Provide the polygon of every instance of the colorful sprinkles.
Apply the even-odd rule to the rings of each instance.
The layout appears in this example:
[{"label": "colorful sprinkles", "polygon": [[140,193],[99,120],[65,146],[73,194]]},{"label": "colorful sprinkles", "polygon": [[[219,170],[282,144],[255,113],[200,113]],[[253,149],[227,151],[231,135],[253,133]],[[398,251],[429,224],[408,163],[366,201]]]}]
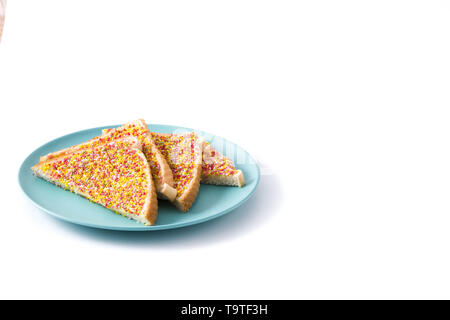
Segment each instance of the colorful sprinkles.
[{"label": "colorful sprinkles", "polygon": [[97,145],[115,140],[121,138],[132,136],[136,137],[142,145],[142,151],[146,157],[149,163],[154,181],[162,181],[161,173],[161,169],[159,164],[156,158],[156,154],[152,151],[152,146],[148,138],[149,132],[147,128],[133,124],[129,124],[118,128],[112,129],[105,129],[104,132],[106,134],[99,138],[95,138],[89,142]]},{"label": "colorful sprinkles", "polygon": [[[179,194],[181,194],[188,183],[192,178],[190,175],[193,166],[187,166],[179,163],[176,165],[173,161],[170,165],[170,157],[177,156],[176,151],[174,155],[171,150],[176,150],[180,149],[178,145],[184,140],[181,134],[161,135],[152,131],[151,135],[160,150],[168,161],[173,173],[175,183],[179,180],[180,190]],[[204,142],[206,146],[203,151],[202,166],[202,176],[233,176],[238,172],[234,166],[233,161],[215,150],[211,146],[208,142]],[[161,180],[160,168],[155,155],[152,151],[147,139],[143,139],[143,151],[146,156],[151,168],[152,176],[159,181]],[[115,129],[116,132],[111,136],[111,139],[116,139],[130,134],[139,138],[143,137],[148,132],[141,127],[137,128],[133,126]],[[107,129],[105,132],[113,131],[113,129]]]},{"label": "colorful sprinkles", "polygon": [[195,133],[183,134],[161,134],[152,132],[152,136],[153,140],[167,161],[173,173],[174,185],[177,191],[177,197],[181,196],[185,191],[194,177],[194,170],[197,159],[197,155],[200,155],[201,150],[194,150],[198,145],[198,138]]},{"label": "colorful sprinkles", "polygon": [[226,157],[212,148],[208,142],[204,142],[205,146],[203,150],[202,169],[202,176],[234,176],[238,172],[235,168],[232,160]]},{"label": "colorful sprinkles", "polygon": [[139,215],[144,207],[149,190],[149,172],[144,159],[138,154],[138,150],[132,147],[132,143],[125,141],[120,140],[97,147],[82,150],[43,164],[39,168],[44,174],[48,175],[66,190],[81,192],[91,201],[116,211],[120,210],[135,215]]}]

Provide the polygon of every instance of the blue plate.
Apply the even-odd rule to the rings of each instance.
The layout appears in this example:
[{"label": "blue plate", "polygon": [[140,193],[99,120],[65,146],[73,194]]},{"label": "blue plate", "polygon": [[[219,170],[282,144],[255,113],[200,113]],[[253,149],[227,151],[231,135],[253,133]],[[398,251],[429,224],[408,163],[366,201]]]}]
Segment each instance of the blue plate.
[{"label": "blue plate", "polygon": [[32,166],[39,162],[39,157],[54,151],[81,143],[101,134],[101,129],[116,127],[112,126],[100,127],[76,132],[56,139],[45,144],[34,151],[26,158],[19,170],[19,183],[26,196],[38,207],[44,211],[56,217],[75,224],[104,229],[132,231],[150,231],[176,228],[200,223],[216,218],[229,212],[244,203],[254,192],[258,184],[260,176],[259,169],[256,163],[248,153],[237,145],[217,136],[196,130],[166,125],[159,125],[153,124],[148,126],[152,131],[167,133],[178,133],[194,131],[206,138],[217,150],[231,158],[239,169],[243,171],[246,183],[243,188],[207,185],[201,185],[196,201],[187,213],[181,213],[170,203],[166,201],[159,201],[159,214],[155,226],[146,226],[135,221],[116,214],[102,206],[92,203],[84,198],[67,191],[33,175],[31,170]]}]

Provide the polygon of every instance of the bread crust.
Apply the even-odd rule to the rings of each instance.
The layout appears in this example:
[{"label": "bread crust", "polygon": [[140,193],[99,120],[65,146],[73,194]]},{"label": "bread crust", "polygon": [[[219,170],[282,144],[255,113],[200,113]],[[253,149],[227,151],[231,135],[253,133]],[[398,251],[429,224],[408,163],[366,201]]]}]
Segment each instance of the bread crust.
[{"label": "bread crust", "polygon": [[194,153],[194,164],[193,175],[192,179],[187,188],[182,195],[177,197],[174,202],[175,206],[184,213],[188,211],[192,206],[195,201],[200,187],[200,184],[202,169],[203,139],[195,133],[190,133],[195,136]]},{"label": "bread crust", "polygon": [[174,184],[172,171],[166,160],[158,148],[151,137],[150,131],[147,135],[146,139],[151,149],[151,151],[155,156],[157,163],[159,164],[160,174],[159,180],[155,180],[156,191],[159,198],[167,199],[173,201],[176,196],[176,190],[173,186]]},{"label": "bread crust", "polygon": [[149,194],[147,198],[148,202],[144,207],[142,215],[144,216],[149,225],[154,225],[156,221],[158,213],[158,204],[156,192],[154,182],[152,178],[150,167],[146,158],[144,154],[142,152],[141,155],[143,158],[146,167],[148,171],[147,182],[149,185]]},{"label": "bread crust", "polygon": [[232,176],[215,175],[207,174],[202,174],[201,181],[201,183],[206,184],[220,185],[233,186],[241,187],[245,185],[245,181],[244,176],[241,170],[237,170],[236,174]]},{"label": "bread crust", "polygon": [[[126,139],[117,139],[122,140],[132,141],[133,145],[132,148],[137,150],[137,153],[142,160],[143,165],[145,166],[144,171],[145,169],[147,183],[149,187],[142,211],[137,215],[127,212],[119,208],[108,208],[125,216],[148,225],[154,225],[158,214],[158,206],[155,188],[151,174],[150,168],[146,158],[142,151],[141,145],[139,143],[136,139],[124,138]],[[57,155],[52,154],[52,157],[41,157],[40,162],[31,168],[35,175],[44,179],[65,189],[66,187],[43,172],[40,168],[43,164],[55,162],[63,158],[83,151],[87,149],[77,150],[68,153],[69,147],[62,152]],[[89,195],[83,192],[75,186],[70,190],[90,200]],[[97,203],[106,207],[105,204],[100,201],[94,201]],[[94,148],[101,148],[102,145],[99,145]]]},{"label": "bread crust", "polygon": [[[203,138],[192,132],[188,133],[179,135],[189,136],[194,135],[195,139],[194,145],[193,156],[193,163],[194,167],[192,170],[192,178],[189,184],[181,195],[177,195],[172,201],[177,208],[184,213],[188,211],[191,207],[195,201],[200,187],[200,182],[201,178],[202,166]],[[152,134],[166,139],[170,138],[173,134],[151,132]],[[170,159],[166,159],[170,166]]]},{"label": "bread crust", "polygon": [[200,183],[201,173],[202,168],[201,164],[196,164],[193,173],[193,178],[190,183],[185,192],[180,196],[175,198],[173,202],[178,209],[184,213],[188,211],[191,207],[195,201],[200,187]]}]

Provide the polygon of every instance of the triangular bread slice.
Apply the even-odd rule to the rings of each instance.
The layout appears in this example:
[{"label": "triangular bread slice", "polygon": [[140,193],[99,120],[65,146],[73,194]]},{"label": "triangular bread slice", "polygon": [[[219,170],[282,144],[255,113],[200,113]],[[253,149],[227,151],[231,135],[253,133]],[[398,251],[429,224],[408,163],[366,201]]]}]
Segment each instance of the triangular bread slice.
[{"label": "triangular bread slice", "polygon": [[148,162],[142,151],[142,146],[136,137],[117,140],[97,146],[69,152],[42,160],[32,168],[35,175],[74,193],[78,194],[115,212],[148,225],[153,225],[157,217],[157,198]]},{"label": "triangular bread slice", "polygon": [[[202,138],[202,160],[201,183],[205,184],[209,184],[241,187],[245,185],[245,180],[243,172],[235,168],[233,161],[216,150],[207,141]],[[158,141],[157,145],[159,146],[163,141],[169,139],[170,136],[172,140],[177,134],[168,135],[163,133],[151,132],[154,141]]]},{"label": "triangular bread slice", "polygon": [[52,158],[68,152],[94,147],[114,140],[132,136],[137,138],[142,145],[142,150],[149,163],[157,194],[163,198],[174,200],[177,193],[173,185],[173,179],[172,172],[165,158],[155,144],[144,120],[142,119],[138,119],[116,128],[103,130],[103,134],[84,143],[52,153],[41,158],[41,160],[51,159]]},{"label": "triangular bread slice", "polygon": [[236,186],[241,187],[245,185],[244,173],[240,170],[237,170],[234,165],[232,160],[223,155],[212,147],[209,142],[205,141],[203,143],[202,170],[201,183],[219,185]]},{"label": "triangular bread slice", "polygon": [[152,137],[155,143],[165,158],[172,170],[174,182],[174,186],[177,191],[177,195],[173,202],[180,211],[185,212],[190,209],[196,198],[200,186],[202,153],[202,149],[203,139],[191,131],[190,133],[176,134],[152,133]]}]

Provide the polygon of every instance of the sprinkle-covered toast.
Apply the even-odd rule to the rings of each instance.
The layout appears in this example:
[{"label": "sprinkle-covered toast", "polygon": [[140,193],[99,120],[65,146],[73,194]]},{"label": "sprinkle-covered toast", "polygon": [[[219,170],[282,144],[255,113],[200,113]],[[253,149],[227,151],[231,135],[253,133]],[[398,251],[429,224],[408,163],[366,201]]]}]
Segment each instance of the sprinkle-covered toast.
[{"label": "sprinkle-covered toast", "polygon": [[[207,141],[202,138],[202,160],[201,183],[205,184],[209,184],[241,187],[245,185],[245,180],[243,172],[235,168],[233,161],[216,150]],[[165,140],[171,139],[173,140],[180,134],[173,134],[169,135],[155,132],[151,132],[153,140],[157,143],[158,147],[163,144]]]},{"label": "sprinkle-covered toast", "polygon": [[205,140],[203,144],[202,172],[201,183],[207,184],[224,185],[242,187],[245,183],[244,175],[241,170],[237,170],[234,165],[232,160],[226,157],[216,150]]},{"label": "sprinkle-covered toast", "polygon": [[191,207],[195,200],[199,189],[202,166],[202,147],[203,139],[192,132],[191,133],[181,134],[152,133],[152,137],[155,143],[167,161],[172,171],[174,183],[177,193],[176,197],[173,201],[177,208],[183,212],[188,211]]},{"label": "sprinkle-covered toast", "polygon": [[173,185],[173,179],[172,172],[165,158],[155,144],[144,120],[141,119],[133,121],[116,128],[103,130],[103,134],[84,143],[52,153],[41,158],[41,161],[50,159],[61,155],[65,153],[90,148],[119,139],[130,137],[136,137],[142,145],[142,150],[150,166],[151,172],[158,196],[165,199],[174,200],[177,193]]},{"label": "sprinkle-covered toast", "polygon": [[157,202],[155,189],[148,162],[142,151],[142,145],[136,137],[117,139],[111,142],[77,150],[67,151],[56,156],[44,158],[32,168],[34,174],[65,189],[69,190],[118,213],[148,225],[153,225],[157,217]]}]

